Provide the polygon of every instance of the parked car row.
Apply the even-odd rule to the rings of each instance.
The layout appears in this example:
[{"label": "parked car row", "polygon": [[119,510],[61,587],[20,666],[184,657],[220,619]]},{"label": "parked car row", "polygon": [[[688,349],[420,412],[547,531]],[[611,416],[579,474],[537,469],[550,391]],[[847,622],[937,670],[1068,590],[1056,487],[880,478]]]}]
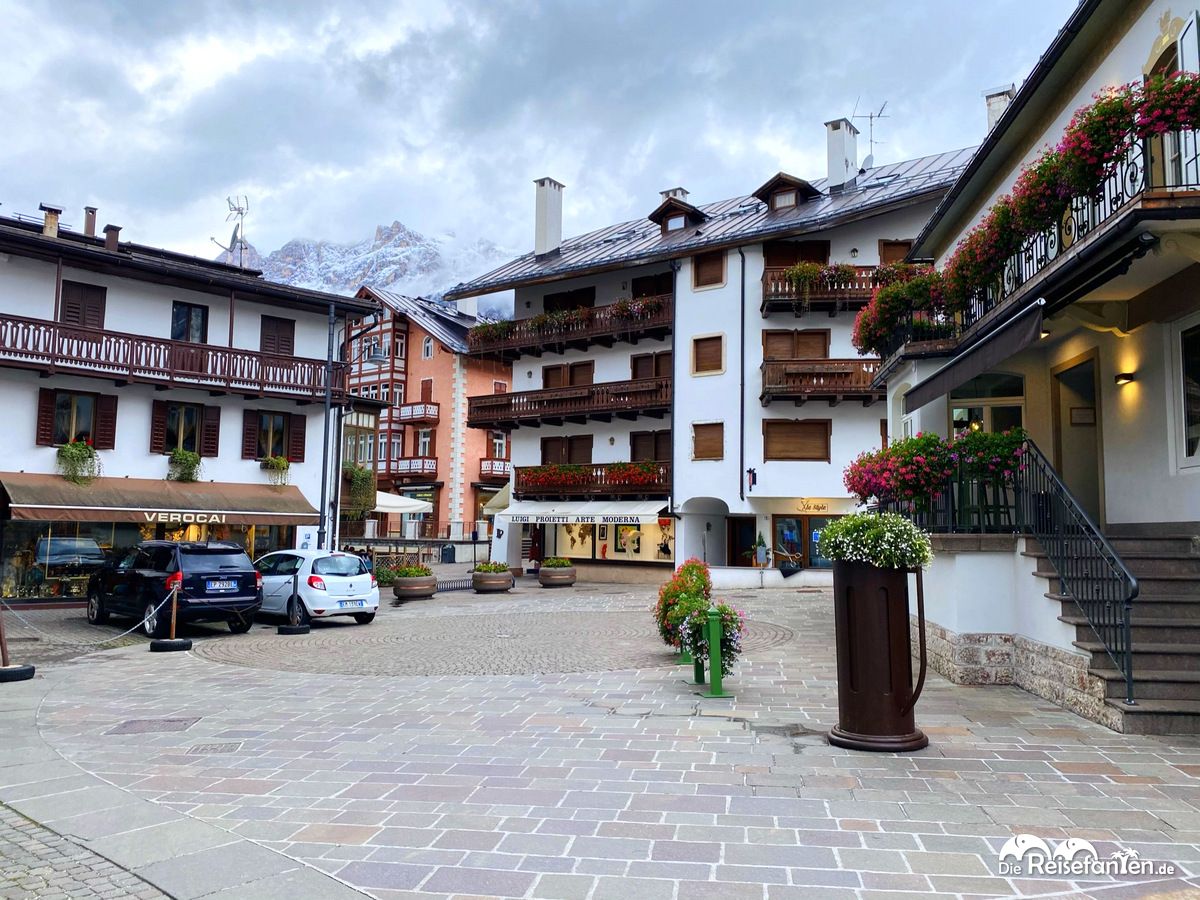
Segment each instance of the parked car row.
[{"label": "parked car row", "polygon": [[94,624],[103,624],[111,617],[140,619],[147,636],[164,637],[169,632],[171,613],[169,598],[176,591],[176,623],[225,622],[233,633],[247,633],[259,613],[287,616],[294,622],[305,623],[317,618],[351,616],[361,625],[373,621],[380,601],[376,580],[360,557],[350,554],[318,550],[285,550],[268,554],[253,562],[241,546],[228,542],[193,542],[145,541],[118,559],[109,560],[90,575],[87,588],[87,619]]}]

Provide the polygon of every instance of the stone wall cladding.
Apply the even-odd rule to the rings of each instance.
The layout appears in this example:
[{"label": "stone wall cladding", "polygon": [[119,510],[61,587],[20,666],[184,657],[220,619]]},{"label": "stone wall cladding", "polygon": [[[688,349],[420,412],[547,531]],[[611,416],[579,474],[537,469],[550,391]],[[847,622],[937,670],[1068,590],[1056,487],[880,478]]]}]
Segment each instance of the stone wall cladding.
[{"label": "stone wall cladding", "polygon": [[[964,685],[1015,685],[1035,695],[1118,732],[1123,731],[1121,712],[1105,704],[1105,686],[1103,680],[1088,673],[1089,657],[1068,652],[1022,636],[1003,633],[955,633],[933,622],[926,621],[926,648],[929,667],[953,683]],[[917,618],[910,616],[911,647],[915,658],[919,653]]]}]

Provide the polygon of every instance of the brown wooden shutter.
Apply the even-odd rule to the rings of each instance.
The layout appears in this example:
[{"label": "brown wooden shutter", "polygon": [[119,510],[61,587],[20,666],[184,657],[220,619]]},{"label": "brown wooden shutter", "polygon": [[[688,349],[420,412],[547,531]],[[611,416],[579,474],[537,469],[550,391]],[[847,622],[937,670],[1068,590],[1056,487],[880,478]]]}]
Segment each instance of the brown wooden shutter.
[{"label": "brown wooden shutter", "polygon": [[116,395],[101,395],[96,398],[95,419],[95,429],[93,437],[93,446],[98,450],[110,450],[115,448],[115,437],[117,425],[117,409],[118,399]]},{"label": "brown wooden shutter", "polygon": [[630,434],[631,462],[650,461],[654,459],[654,434],[650,432],[634,432]]},{"label": "brown wooden shutter", "polygon": [[830,461],[830,420],[809,420],[801,421],[771,420],[763,422],[764,448],[764,460],[777,460]]},{"label": "brown wooden shutter", "polygon": [[723,338],[719,336],[699,338],[693,339],[693,368],[696,373],[718,371],[722,370],[722,348]]},{"label": "brown wooden shutter", "polygon": [[547,389],[563,387],[565,385],[566,369],[564,365],[551,365],[542,367],[543,381],[543,388]]},{"label": "brown wooden shutter", "polygon": [[202,412],[202,420],[199,447],[199,452],[202,457],[214,458],[219,455],[221,407],[217,406],[205,406]]},{"label": "brown wooden shutter", "polygon": [[830,252],[830,241],[813,240],[797,242],[797,261],[810,262],[815,262],[823,265],[828,264]]},{"label": "brown wooden shutter", "polygon": [[693,257],[693,282],[696,287],[708,286],[721,284],[724,280],[725,251],[714,251],[708,253],[698,254]]},{"label": "brown wooden shutter", "polygon": [[429,429],[430,440],[429,443],[428,457],[436,457],[437,453],[437,429]]},{"label": "brown wooden shutter", "polygon": [[301,414],[291,414],[288,418],[287,424],[288,432],[288,460],[292,463],[303,463],[305,459],[307,421],[305,416]]},{"label": "brown wooden shutter", "polygon": [[830,332],[825,330],[807,330],[794,332],[795,336],[794,354],[796,359],[818,359],[827,358],[830,340]]},{"label": "brown wooden shutter", "polygon": [[549,313],[576,309],[583,307],[595,307],[595,287],[588,287],[564,292],[560,292],[546,295],[543,299],[543,311]]},{"label": "brown wooden shutter", "polygon": [[54,446],[54,427],[56,391],[46,388],[40,388],[39,393],[37,411],[36,432],[36,446]]},{"label": "brown wooden shutter", "polygon": [[152,403],[149,443],[149,452],[155,454],[161,454],[166,452],[166,433],[168,413],[168,405],[165,401],[155,400]]},{"label": "brown wooden shutter", "polygon": [[565,463],[567,458],[566,439],[561,437],[541,438],[541,460],[543,465],[558,464]]},{"label": "brown wooden shutter", "polygon": [[654,369],[654,359],[652,354],[639,354],[631,357],[631,375],[632,379],[643,379],[652,377]]},{"label": "brown wooden shutter", "polygon": [[508,387],[506,382],[493,381],[493,390],[494,394],[504,394],[508,392]]},{"label": "brown wooden shutter", "polygon": [[592,463],[593,435],[580,435],[567,438],[567,446],[568,464],[588,465]]},{"label": "brown wooden shutter", "polygon": [[723,459],[723,423],[693,424],[694,449],[693,457],[699,460],[703,459],[716,460]]},{"label": "brown wooden shutter", "polygon": [[671,436],[672,432],[668,429],[658,431],[654,433],[654,451],[653,460],[663,462],[669,462],[671,459],[671,451],[672,447]]},{"label": "brown wooden shutter", "polygon": [[673,280],[671,271],[654,275],[639,276],[632,279],[632,295],[635,299],[645,297],[671,294],[673,290]]},{"label": "brown wooden shutter", "polygon": [[800,261],[799,245],[793,241],[769,241],[764,243],[764,266],[769,267],[789,267]]},{"label": "brown wooden shutter", "polygon": [[293,320],[263,315],[261,319],[260,330],[260,349],[264,354],[279,356],[294,356],[294,340],[295,324]]},{"label": "brown wooden shutter", "polygon": [[93,329],[103,329],[104,325],[106,300],[106,287],[70,281],[63,281],[60,308],[60,320],[63,324]]},{"label": "brown wooden shutter", "polygon": [[762,332],[764,360],[779,360],[791,358],[795,347],[794,331],[773,330]]},{"label": "brown wooden shutter", "polygon": [[903,261],[911,249],[912,242],[908,240],[878,240],[880,264],[886,264],[895,263]]},{"label": "brown wooden shutter", "polygon": [[672,374],[672,354],[669,350],[655,354],[654,360],[654,375],[660,377],[670,377]]},{"label": "brown wooden shutter", "polygon": [[422,403],[427,403],[432,402],[433,394],[433,379],[421,379],[421,389],[420,398]]},{"label": "brown wooden shutter", "polygon": [[881,449],[886,449],[888,446],[888,421],[885,417],[880,420]]},{"label": "brown wooden shutter", "polygon": [[242,459],[258,459],[258,435],[260,420],[260,414],[257,410],[246,409],[243,413]]},{"label": "brown wooden shutter", "polygon": [[573,386],[578,385],[592,385],[594,376],[594,361],[572,363],[569,368],[569,384]]}]

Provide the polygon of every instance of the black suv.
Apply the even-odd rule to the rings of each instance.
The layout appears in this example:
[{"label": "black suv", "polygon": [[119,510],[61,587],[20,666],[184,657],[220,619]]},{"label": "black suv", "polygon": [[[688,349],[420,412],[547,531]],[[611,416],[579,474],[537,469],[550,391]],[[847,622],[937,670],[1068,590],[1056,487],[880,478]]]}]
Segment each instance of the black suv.
[{"label": "black suv", "polygon": [[152,637],[166,637],[170,627],[171,607],[168,598],[173,588],[178,584],[177,622],[226,621],[232,633],[244,633],[249,630],[262,603],[262,578],[241,546],[228,542],[188,542],[145,541],[114,564],[107,565],[93,574],[88,585],[87,618],[92,624],[102,624],[111,616],[142,618],[145,633]]}]

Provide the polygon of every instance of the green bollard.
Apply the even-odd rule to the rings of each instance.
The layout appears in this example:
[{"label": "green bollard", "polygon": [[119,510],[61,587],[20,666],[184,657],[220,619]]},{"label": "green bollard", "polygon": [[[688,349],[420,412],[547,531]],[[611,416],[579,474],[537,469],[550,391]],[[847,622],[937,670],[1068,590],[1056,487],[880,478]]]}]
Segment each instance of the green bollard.
[{"label": "green bollard", "polygon": [[710,683],[710,691],[704,696],[711,697],[722,697],[727,696],[722,689],[722,676],[721,639],[723,630],[719,612],[715,609],[709,609],[707,626],[708,632]]},{"label": "green bollard", "polygon": [[694,669],[694,680],[695,684],[701,685],[705,684],[704,663],[703,659],[697,657],[693,659]]},{"label": "green bollard", "polygon": [[678,663],[681,665],[689,664],[693,662],[690,652],[685,648],[681,647],[680,657]]}]

